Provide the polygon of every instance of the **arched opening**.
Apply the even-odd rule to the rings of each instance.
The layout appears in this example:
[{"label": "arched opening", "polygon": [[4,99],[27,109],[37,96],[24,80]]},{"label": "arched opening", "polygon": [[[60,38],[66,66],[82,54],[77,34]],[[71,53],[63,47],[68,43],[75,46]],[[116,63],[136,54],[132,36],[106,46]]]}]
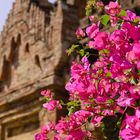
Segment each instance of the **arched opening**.
[{"label": "arched opening", "polygon": [[9,59],[12,63],[14,60],[15,52],[17,45],[15,41],[15,38],[12,38],[10,48],[10,52],[8,60]]},{"label": "arched opening", "polygon": [[19,33],[16,40],[15,40],[14,36],[11,41],[10,51],[9,58],[10,61],[13,66],[14,64],[15,69],[17,67],[19,62],[18,63],[19,59],[19,50],[21,43],[21,36]]},{"label": "arched opening", "polygon": [[22,35],[18,34],[16,42],[17,42],[17,46],[20,46],[21,44],[21,36]]},{"label": "arched opening", "polygon": [[30,52],[29,47],[29,43],[27,43],[25,47],[25,53],[29,53]]},{"label": "arched opening", "polygon": [[2,82],[2,86],[4,84],[5,86],[5,84],[9,87],[11,83],[11,72],[12,72],[10,60],[9,62],[6,58],[6,56],[4,56],[3,59],[3,64],[1,78]]},{"label": "arched opening", "polygon": [[0,80],[0,92],[2,92],[4,88],[4,85],[2,80]]},{"label": "arched opening", "polygon": [[38,55],[35,55],[35,63],[41,70],[41,67],[40,60]]}]

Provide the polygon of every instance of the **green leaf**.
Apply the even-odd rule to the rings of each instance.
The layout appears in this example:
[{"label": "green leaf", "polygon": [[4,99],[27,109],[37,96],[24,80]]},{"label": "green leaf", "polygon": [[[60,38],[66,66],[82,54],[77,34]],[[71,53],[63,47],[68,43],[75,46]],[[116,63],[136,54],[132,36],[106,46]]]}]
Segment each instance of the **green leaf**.
[{"label": "green leaf", "polygon": [[110,52],[111,51],[107,49],[103,49],[102,51],[101,49],[99,53],[102,54],[109,54]]},{"label": "green leaf", "polygon": [[88,8],[86,10],[86,16],[90,16],[92,12],[92,9]]},{"label": "green leaf", "polygon": [[139,107],[140,105],[140,99],[137,99],[136,102],[136,106]]},{"label": "green leaf", "polygon": [[69,107],[68,110],[69,111],[68,115],[69,115],[75,112],[75,108],[73,107]]},{"label": "green leaf", "polygon": [[117,126],[120,127],[122,120],[121,119],[117,122]]},{"label": "green leaf", "polygon": [[65,104],[63,100],[59,100],[59,102],[62,106],[63,105]]},{"label": "green leaf", "polygon": [[71,101],[67,103],[67,108],[69,112],[69,115],[74,112],[78,110],[80,107],[80,102],[78,101]]},{"label": "green leaf", "polygon": [[103,122],[100,124],[100,127],[103,131],[105,128],[105,124]]},{"label": "green leaf", "polygon": [[67,54],[70,55],[71,55],[71,52],[72,54],[75,50],[75,49],[79,47],[79,45],[73,45],[67,50]]},{"label": "green leaf", "polygon": [[96,99],[92,98],[88,100],[91,102],[94,102],[95,100]]},{"label": "green leaf", "polygon": [[44,97],[44,99],[46,102],[50,102],[51,99],[48,97]]},{"label": "green leaf", "polygon": [[127,14],[125,10],[121,10],[119,14],[119,16],[127,16]]},{"label": "green leaf", "polygon": [[96,3],[96,0],[89,0],[87,1],[86,12],[86,16],[90,16],[92,14],[92,10]]},{"label": "green leaf", "polygon": [[140,75],[140,70],[138,70],[138,74]]},{"label": "green leaf", "polygon": [[108,15],[105,15],[101,16],[101,22],[105,27],[107,25],[110,20],[110,16]]},{"label": "green leaf", "polygon": [[113,75],[111,74],[113,73],[110,72],[106,73],[107,78],[108,77],[111,77]]},{"label": "green leaf", "polygon": [[92,118],[91,116],[89,117],[88,118],[88,122],[91,122]]},{"label": "green leaf", "polygon": [[70,106],[77,106],[75,107],[80,106],[80,102],[78,101],[71,101],[67,103],[68,108]]},{"label": "green leaf", "polygon": [[139,18],[135,18],[134,21],[136,23],[138,23],[140,20]]},{"label": "green leaf", "polygon": [[107,68],[109,71],[112,65],[111,63],[108,63]]},{"label": "green leaf", "polygon": [[99,69],[98,72],[98,74],[102,74],[103,73],[103,69]]},{"label": "green leaf", "polygon": [[131,69],[126,69],[125,71],[124,69],[124,74],[128,75],[129,74],[131,73]]},{"label": "green leaf", "polygon": [[105,103],[113,105],[114,104],[114,100],[112,99],[110,99]]},{"label": "green leaf", "polygon": [[89,52],[85,52],[87,53],[84,55],[88,57],[90,54]]},{"label": "green leaf", "polygon": [[130,83],[136,85],[136,82],[133,76],[131,76],[129,80],[130,80]]},{"label": "green leaf", "polygon": [[120,4],[120,0],[118,0],[119,5]]},{"label": "green leaf", "polygon": [[79,52],[82,57],[84,56],[85,52],[84,48],[83,50],[82,48]]}]

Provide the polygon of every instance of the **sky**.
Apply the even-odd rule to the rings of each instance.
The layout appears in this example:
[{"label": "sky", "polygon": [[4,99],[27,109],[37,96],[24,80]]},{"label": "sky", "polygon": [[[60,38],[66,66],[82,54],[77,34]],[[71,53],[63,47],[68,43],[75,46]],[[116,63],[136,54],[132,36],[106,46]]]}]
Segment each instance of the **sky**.
[{"label": "sky", "polygon": [[8,14],[10,9],[11,9],[12,5],[12,4],[14,0],[0,0],[0,31],[2,31],[2,29]]},{"label": "sky", "polygon": [[[3,27],[3,26],[5,23],[5,21],[9,12],[12,7],[12,3],[16,0],[0,0],[0,31],[2,31]],[[49,0],[50,2],[54,2],[56,0]]]}]

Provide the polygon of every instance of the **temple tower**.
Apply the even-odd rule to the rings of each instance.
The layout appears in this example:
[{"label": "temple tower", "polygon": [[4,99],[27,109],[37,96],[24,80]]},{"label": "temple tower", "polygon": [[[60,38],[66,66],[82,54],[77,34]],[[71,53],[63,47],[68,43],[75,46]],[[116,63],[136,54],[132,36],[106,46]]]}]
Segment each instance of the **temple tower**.
[{"label": "temple tower", "polygon": [[68,67],[68,58],[65,54],[65,49],[69,47],[75,40],[75,30],[79,23],[79,19],[83,14],[78,12],[79,10],[79,5],[73,0],[63,1],[59,1],[54,4],[49,3],[47,0],[16,0],[8,16],[6,23],[2,32],[0,36],[0,140],[34,140],[34,135],[42,124],[50,120],[57,121],[63,113],[56,110],[52,113],[42,110],[42,99],[40,96],[40,91],[44,89],[51,89],[54,93],[56,98],[66,98],[66,91],[64,90],[65,80],[65,75],[67,71]]}]

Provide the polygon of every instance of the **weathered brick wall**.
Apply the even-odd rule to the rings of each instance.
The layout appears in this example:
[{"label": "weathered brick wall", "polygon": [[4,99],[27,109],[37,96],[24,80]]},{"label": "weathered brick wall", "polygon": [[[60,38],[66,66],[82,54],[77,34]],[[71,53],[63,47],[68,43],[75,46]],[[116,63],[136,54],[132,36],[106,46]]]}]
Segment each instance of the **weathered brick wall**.
[{"label": "weathered brick wall", "polygon": [[66,92],[64,89],[65,81],[65,77],[64,72],[67,67],[67,63],[68,59],[65,53],[65,49],[70,46],[75,39],[74,33],[77,26],[78,26],[79,22],[78,8],[74,1],[59,1],[54,5],[50,4],[47,0],[16,0],[11,11],[10,12],[4,28],[0,36],[0,140],[33,140],[34,134],[39,129],[40,125],[49,120],[57,121],[61,114],[64,114],[61,112],[55,111],[52,113],[43,110],[41,106],[42,103],[39,92],[43,89],[50,88],[54,93],[56,98],[66,98]]}]

